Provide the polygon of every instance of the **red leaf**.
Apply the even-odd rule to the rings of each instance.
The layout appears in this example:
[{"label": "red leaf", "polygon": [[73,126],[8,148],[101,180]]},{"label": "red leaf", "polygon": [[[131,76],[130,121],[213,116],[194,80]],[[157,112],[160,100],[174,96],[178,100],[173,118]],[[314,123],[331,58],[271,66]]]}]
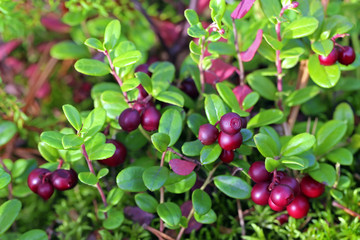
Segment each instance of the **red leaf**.
[{"label": "red leaf", "polygon": [[169,21],[162,21],[156,18],[152,18],[152,20],[157,27],[159,31],[160,36],[162,37],[168,47],[172,46],[178,39],[182,30],[182,26],[178,25],[175,24]]},{"label": "red leaf", "polygon": [[237,68],[232,65],[224,62],[220,59],[214,59],[216,60],[212,60],[212,64],[211,68],[207,71],[205,73],[205,79],[207,83],[212,84],[223,81],[230,77],[236,70],[236,69]]},{"label": "red leaf", "polygon": [[170,160],[169,164],[174,172],[179,175],[188,175],[193,171],[196,166],[196,164],[191,162],[186,161],[179,159],[174,159]]},{"label": "red leaf", "polygon": [[41,22],[44,27],[51,31],[57,32],[60,33],[69,33],[70,31],[70,26],[61,22],[61,20],[55,15],[47,15],[49,16],[45,16],[41,17]]},{"label": "red leaf", "polygon": [[[184,233],[186,234],[190,234],[193,230],[198,231],[202,226],[202,224],[196,221],[194,217],[193,217],[189,220],[188,225],[188,227],[186,228]],[[192,208],[192,202],[190,199],[182,204],[180,208],[181,208],[182,216],[183,216],[187,217],[190,212]]]},{"label": "red leaf", "polygon": [[0,44],[0,61],[1,61],[13,51],[17,46],[21,44],[21,41],[19,40],[13,40],[6,43]]},{"label": "red leaf", "polygon": [[243,52],[241,52],[241,57],[243,62],[248,62],[252,60],[261,43],[262,39],[263,31],[264,30],[260,29],[258,31],[255,39],[251,46],[245,51]]},{"label": "red leaf", "polygon": [[209,4],[210,0],[198,0],[197,2],[196,11],[199,15],[203,13],[206,9],[208,9]]},{"label": "red leaf", "polygon": [[231,17],[234,19],[240,19],[244,17],[246,15],[253,5],[255,1],[256,0],[242,0],[233,12],[232,11]]},{"label": "red leaf", "polygon": [[[233,90],[234,95],[235,95],[237,100],[239,104],[241,109],[243,109],[242,104],[246,96],[252,92],[253,92],[251,88],[247,85],[242,85],[235,87]],[[252,107],[248,109],[245,111],[250,112],[254,108]]]}]

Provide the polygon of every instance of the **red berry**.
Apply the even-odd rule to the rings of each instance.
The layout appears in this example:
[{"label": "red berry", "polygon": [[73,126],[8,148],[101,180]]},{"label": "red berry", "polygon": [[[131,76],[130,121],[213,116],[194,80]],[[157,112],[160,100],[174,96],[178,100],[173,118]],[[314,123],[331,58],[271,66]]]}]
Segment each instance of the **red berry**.
[{"label": "red berry", "polygon": [[314,198],[319,197],[323,193],[325,189],[325,185],[316,181],[309,176],[305,176],[301,181],[300,184],[301,192],[306,196],[310,198]]},{"label": "red berry", "polygon": [[287,176],[287,175],[285,172],[281,171],[277,171],[276,177],[278,177],[276,178],[280,180]]},{"label": "red berry", "polygon": [[219,132],[217,128],[213,125],[209,123],[208,123],[200,126],[198,136],[198,138],[203,145],[210,145],[214,143],[218,137]]},{"label": "red berry", "polygon": [[279,212],[279,211],[283,211],[285,208],[286,207],[281,207],[277,205],[274,203],[273,202],[271,199],[271,197],[269,197],[268,200],[268,204],[272,210]]},{"label": "red berry", "polygon": [[233,135],[237,133],[241,130],[242,124],[240,116],[238,114],[230,112],[231,113],[224,114],[221,118],[219,124],[220,130],[230,135]]},{"label": "red berry", "polygon": [[328,56],[319,55],[319,58],[318,56],[321,65],[328,66],[335,64],[338,59],[338,51],[336,47],[335,46],[331,52],[330,52]]},{"label": "red berry", "polygon": [[119,119],[119,124],[124,131],[130,132],[137,129],[140,124],[140,115],[138,111],[134,109],[129,108],[127,109],[126,109],[120,114]]},{"label": "red berry", "polygon": [[272,174],[266,170],[265,165],[265,163],[261,161],[255,161],[250,167],[248,173],[253,181],[257,183],[269,181],[271,178]]},{"label": "red berry", "polygon": [[288,214],[292,217],[298,219],[302,218],[306,216],[309,210],[310,206],[307,198],[301,195],[298,195],[287,207]]},{"label": "red berry", "polygon": [[62,191],[64,191],[72,188],[75,187],[78,181],[77,173],[73,170],[57,169],[51,174],[50,179],[51,183],[55,189]]},{"label": "red berry", "polygon": [[151,106],[146,108],[145,108],[141,116],[141,124],[143,128],[147,131],[154,131],[158,129],[159,123],[161,116],[161,114],[155,107]]},{"label": "red berry", "polygon": [[269,182],[262,182],[260,183],[256,183],[253,187],[251,193],[251,198],[254,203],[260,205],[264,205],[268,204],[268,200],[270,196],[270,191],[268,190],[269,184]]},{"label": "red berry", "polygon": [[348,46],[343,46],[345,47],[340,47],[339,50],[338,59],[339,63],[343,64],[344,65],[348,65],[354,62],[356,57],[355,53],[352,47]]},{"label": "red berry", "polygon": [[282,178],[279,183],[285,185],[289,186],[294,192],[294,194],[295,196],[299,194],[300,192],[300,186],[297,180],[294,178],[287,176],[286,176]]},{"label": "red berry", "polygon": [[234,157],[234,152],[232,151],[222,150],[222,154],[221,152],[219,159],[220,158],[222,162],[227,163],[229,163],[233,161]]},{"label": "red berry", "polygon": [[37,168],[37,169],[32,170],[28,177],[27,182],[29,187],[34,193],[38,193],[38,188],[41,183],[42,183],[44,175],[47,173],[50,173],[50,171],[46,169],[41,168]]},{"label": "red berry", "polygon": [[38,187],[37,192],[38,190],[37,194],[45,200],[45,201],[49,199],[52,195],[54,191],[54,187],[48,182],[43,182],[45,183],[41,183]]},{"label": "red berry", "polygon": [[280,207],[284,207],[291,203],[294,199],[294,193],[292,189],[288,186],[286,185],[279,184],[273,189],[272,189],[270,197],[273,203]]},{"label": "red berry", "polygon": [[243,138],[240,132],[237,133],[233,135],[226,134],[226,133],[221,131],[218,137],[218,141],[221,148],[227,150],[234,150],[240,147],[242,143]]},{"label": "red berry", "polygon": [[192,99],[196,99],[199,95],[199,93],[196,87],[194,80],[190,78],[183,80],[180,85],[180,89],[185,93],[191,97]]},{"label": "red berry", "polygon": [[106,139],[106,143],[111,143],[115,145],[116,149],[114,155],[111,157],[103,160],[97,161],[100,163],[111,167],[115,167],[123,163],[125,160],[127,153],[127,151],[124,145],[121,143],[117,141],[112,139],[108,139],[107,141]]},{"label": "red berry", "polygon": [[147,97],[148,95],[148,94],[142,85],[141,84],[137,86],[138,90],[139,90],[138,99],[141,100]]},{"label": "red berry", "polygon": [[148,70],[149,66],[148,64],[142,64],[140,65],[135,68],[135,72],[143,72],[150,76],[151,76],[151,72]]},{"label": "red berry", "polygon": [[280,225],[284,225],[283,224],[288,222],[289,215],[287,214],[283,214],[281,215],[277,217],[276,216],[276,220],[278,220],[280,224]]}]

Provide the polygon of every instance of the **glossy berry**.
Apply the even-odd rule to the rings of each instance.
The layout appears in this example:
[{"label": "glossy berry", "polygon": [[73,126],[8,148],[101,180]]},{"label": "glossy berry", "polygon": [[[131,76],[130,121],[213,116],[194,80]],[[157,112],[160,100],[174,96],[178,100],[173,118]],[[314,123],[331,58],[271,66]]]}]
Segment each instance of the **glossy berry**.
[{"label": "glossy berry", "polygon": [[28,177],[27,182],[30,189],[35,193],[39,192],[38,191],[38,188],[41,183],[42,181],[43,183],[43,178],[46,173],[50,173],[50,171],[46,169],[41,168],[37,168],[37,169],[32,170]]},{"label": "glossy berry", "polygon": [[257,183],[269,181],[271,180],[272,174],[266,170],[265,165],[265,163],[261,161],[255,161],[250,167],[248,173],[253,181]]},{"label": "glossy berry", "polygon": [[280,224],[280,225],[284,225],[283,224],[288,222],[289,215],[287,214],[283,214],[281,215],[277,217],[276,216],[276,220],[278,220]]},{"label": "glossy berry", "polygon": [[218,137],[218,142],[221,148],[225,150],[234,150],[240,147],[242,143],[243,139],[243,138],[240,132],[237,133],[233,135],[226,134],[226,133],[221,131]]},{"label": "glossy berry", "polygon": [[344,65],[348,65],[354,62],[356,57],[356,55],[352,47],[348,46],[343,46],[345,47],[339,48],[338,60],[339,62],[340,63]]},{"label": "glossy berry", "polygon": [[38,187],[37,192],[38,190],[37,194],[45,200],[45,201],[49,199],[52,195],[54,191],[54,188],[51,183],[47,182],[43,182],[45,183],[41,183]]},{"label": "glossy berry", "polygon": [[288,214],[292,217],[298,219],[302,218],[306,216],[309,210],[310,206],[307,198],[302,195],[298,195],[287,207]]},{"label": "glossy berry", "polygon": [[268,204],[272,210],[279,212],[280,211],[282,211],[286,208],[284,207],[279,206],[274,203],[273,202],[270,196],[268,199]]},{"label": "glossy berry", "polygon": [[327,66],[331,66],[331,65],[335,64],[338,59],[338,51],[336,47],[334,47],[332,51],[327,56],[319,55],[319,58],[318,56],[321,65]]},{"label": "glossy berry", "polygon": [[268,204],[268,200],[270,196],[270,191],[268,190],[269,184],[269,182],[262,182],[260,183],[256,183],[253,187],[251,193],[251,198],[254,203],[260,205],[264,205]]},{"label": "glossy berry", "polygon": [[194,80],[190,78],[189,78],[182,81],[179,88],[193,99],[196,99],[199,95],[199,93],[196,87]]},{"label": "glossy berry", "polygon": [[222,151],[219,158],[220,158],[221,161],[225,163],[229,163],[233,161],[234,157],[234,153],[233,151],[223,150]]},{"label": "glossy berry", "polygon": [[296,179],[288,176],[283,177],[280,181],[279,184],[287,185],[288,186],[294,191],[294,195],[297,196],[300,192],[300,185]]},{"label": "glossy berry", "polygon": [[114,144],[116,148],[115,152],[112,157],[103,160],[97,161],[100,163],[111,167],[115,167],[123,163],[125,160],[127,153],[127,151],[124,145],[121,143],[117,141],[112,139],[108,139],[107,141],[106,139],[106,143],[110,143]]},{"label": "glossy berry", "polygon": [[231,112],[223,115],[220,120],[219,125],[220,129],[225,133],[230,134],[228,135],[233,135],[237,133],[241,130],[242,124],[241,118],[238,114]]},{"label": "glossy berry", "polygon": [[304,176],[300,183],[301,192],[306,196],[310,198],[314,198],[319,197],[323,193],[325,189],[325,185],[316,181],[309,176]]},{"label": "glossy berry", "polygon": [[289,186],[285,185],[279,184],[272,189],[270,197],[273,203],[280,207],[284,207],[291,203],[294,199],[294,193],[292,189]]},{"label": "glossy berry", "polygon": [[141,84],[137,86],[138,91],[139,89],[138,99],[141,100],[147,97],[148,95],[148,94],[142,85]]},{"label": "glossy berry", "polygon": [[203,145],[210,145],[214,143],[218,137],[219,132],[217,128],[213,125],[209,123],[208,123],[200,126],[198,136],[198,138]]},{"label": "glossy berry", "polygon": [[51,183],[55,189],[62,191],[64,191],[72,188],[75,187],[78,181],[77,173],[73,170],[57,169],[51,174],[50,179]]},{"label": "glossy berry", "polygon": [[131,108],[127,108],[129,109],[126,109],[120,114],[119,119],[119,124],[124,131],[130,132],[137,129],[140,124],[141,119],[140,116],[139,112],[136,110]]},{"label": "glossy berry", "polygon": [[159,123],[161,116],[161,114],[155,107],[151,106],[146,108],[145,108],[141,116],[141,124],[143,128],[147,131],[154,131],[158,129]]}]

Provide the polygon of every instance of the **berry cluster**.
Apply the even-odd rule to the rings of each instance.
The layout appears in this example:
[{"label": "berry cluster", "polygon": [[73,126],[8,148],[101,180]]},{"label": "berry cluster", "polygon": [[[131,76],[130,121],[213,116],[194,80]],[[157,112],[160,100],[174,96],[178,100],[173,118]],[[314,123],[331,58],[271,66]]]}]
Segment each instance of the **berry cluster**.
[{"label": "berry cluster", "polygon": [[336,45],[333,49],[328,56],[319,55],[319,60],[321,65],[328,66],[330,66],[336,63],[336,61],[344,65],[348,65],[354,62],[356,57],[355,53],[352,47],[348,46],[342,46],[338,45],[338,48]]},{"label": "berry cluster", "polygon": [[76,186],[78,180],[77,173],[72,169],[68,170],[62,169],[58,169],[51,173],[48,169],[39,168],[35,168],[37,169],[32,170],[28,177],[27,182],[29,187],[33,192],[37,194],[45,200],[48,200],[52,195],[54,191],[54,188],[60,191],[68,190]]},{"label": "berry cluster", "polygon": [[106,143],[111,143],[115,145],[116,149],[113,155],[109,158],[103,160],[99,160],[98,162],[104,165],[112,167],[115,167],[123,163],[124,163],[125,159],[126,159],[127,151],[126,147],[120,142],[116,140],[112,139],[108,139],[107,138]]},{"label": "berry cluster", "polygon": [[242,127],[242,121],[240,116],[235,113],[231,112],[223,115],[218,123],[221,131],[219,132],[215,125],[209,124],[205,124],[200,126],[199,131],[198,138],[202,144],[207,145],[212,145],[217,139],[220,146],[223,150],[220,156],[220,158],[223,162],[228,163],[232,161],[234,157],[234,153],[233,151],[241,146],[243,139],[242,135],[240,131]]},{"label": "berry cluster", "polygon": [[303,177],[300,183],[294,178],[289,176],[284,172],[278,171],[276,175],[271,173],[266,170],[264,162],[258,161],[253,163],[249,169],[249,175],[256,184],[253,187],[251,193],[251,198],[253,202],[259,205],[268,205],[275,211],[282,211],[286,209],[289,215],[297,219],[305,217],[309,210],[310,206],[307,198],[315,198],[320,196],[324,192],[325,186],[308,176]]}]

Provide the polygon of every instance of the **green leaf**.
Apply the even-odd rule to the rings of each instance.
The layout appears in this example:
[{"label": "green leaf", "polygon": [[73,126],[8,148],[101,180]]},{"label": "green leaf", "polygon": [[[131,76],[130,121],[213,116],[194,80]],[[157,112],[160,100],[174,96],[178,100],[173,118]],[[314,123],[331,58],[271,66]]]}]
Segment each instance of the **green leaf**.
[{"label": "green leaf", "polygon": [[219,144],[215,143],[215,144],[204,146],[201,151],[200,156],[200,160],[203,165],[209,164],[215,162],[219,157],[222,151],[222,149]]},{"label": "green leaf", "polygon": [[47,240],[48,238],[48,236],[46,232],[42,230],[38,229],[33,229],[29,231],[28,231],[20,236],[19,240]]},{"label": "green leaf", "polygon": [[198,140],[193,140],[195,141],[186,142],[183,144],[181,149],[183,153],[187,156],[199,156],[201,151],[203,147],[202,143]]},{"label": "green leaf", "polygon": [[122,198],[124,196],[125,192],[119,188],[112,188],[107,196],[107,200],[108,204],[114,206],[118,204]]},{"label": "green leaf", "polygon": [[259,74],[255,74],[257,73],[253,74],[250,74],[246,76],[247,81],[253,90],[257,92],[261,96],[269,100],[275,100],[275,98],[277,90],[274,84],[270,79]]},{"label": "green leaf", "polygon": [[312,43],[311,46],[312,49],[316,54],[326,56],[332,51],[334,47],[334,43],[329,39],[325,39],[327,40],[317,41]]},{"label": "green leaf", "polygon": [[158,133],[160,132],[156,133],[151,136],[151,140],[154,146],[158,151],[162,152],[166,151],[168,146],[170,142],[170,136],[164,133]]},{"label": "green leaf", "polygon": [[277,122],[283,118],[283,112],[277,109],[268,109],[270,110],[266,110],[262,111],[256,115],[252,118],[250,120],[247,125],[247,128],[254,128],[272,124]]},{"label": "green leaf", "polygon": [[259,131],[261,133],[267,134],[269,136],[276,142],[277,147],[277,151],[280,152],[281,146],[280,138],[279,135],[274,128],[273,128],[269,126],[264,126],[260,128]]},{"label": "green leaf", "polygon": [[185,176],[179,175],[173,172],[170,172],[169,176],[164,186],[168,192],[179,194],[182,193],[189,191],[194,185],[196,181],[196,174],[195,172],[191,172],[190,174]]},{"label": "green leaf", "polygon": [[161,92],[166,91],[169,87],[175,76],[175,69],[174,65],[169,62],[161,62],[156,65],[156,66],[153,71],[153,73],[151,77],[152,87],[152,95],[155,96],[159,95]]},{"label": "green leaf", "polygon": [[46,143],[44,142],[39,142],[38,147],[38,149],[42,157],[49,162],[56,162],[59,157],[59,154],[57,150]]},{"label": "green leaf", "polygon": [[295,38],[299,38],[307,36],[315,32],[319,24],[318,20],[316,18],[312,17],[302,17],[292,22],[284,28],[283,33],[283,37],[286,38],[290,38],[294,39]]},{"label": "green leaf", "polygon": [[333,119],[335,120],[339,120],[346,121],[347,125],[347,129],[346,134],[347,136],[351,134],[353,132],[354,128],[354,113],[351,107],[348,103],[344,102],[342,103],[340,103],[336,108],[333,114]]},{"label": "green leaf", "polygon": [[207,193],[200,189],[196,189],[192,194],[192,202],[195,212],[199,215],[203,215],[207,213],[211,210],[212,203],[211,199]]},{"label": "green leaf", "polygon": [[86,136],[92,136],[94,135],[102,129],[105,122],[106,117],[106,113],[104,109],[100,108],[94,108],[89,114],[84,121],[83,127],[81,131],[82,132],[86,134]]},{"label": "green leaf", "polygon": [[190,25],[195,25],[195,24],[199,23],[199,18],[195,10],[191,9],[186,9],[184,13],[185,17]]},{"label": "green leaf", "polygon": [[119,188],[125,191],[134,192],[139,192],[146,191],[147,189],[145,185],[141,176],[142,176],[144,172],[144,168],[135,166],[131,167],[129,167],[124,169],[120,171],[116,178],[116,181]]},{"label": "green leaf", "polygon": [[134,89],[140,84],[140,80],[136,78],[130,78],[132,79],[128,79],[124,81],[122,86],[121,87],[122,92],[127,92]]},{"label": "green leaf", "polygon": [[194,42],[195,41],[190,41],[189,48],[191,53],[198,55],[201,55],[201,47]]},{"label": "green leaf", "polygon": [[13,223],[21,210],[22,204],[19,200],[15,199],[14,199],[4,202],[0,207],[0,235],[2,235]]},{"label": "green leaf", "polygon": [[107,50],[111,50],[112,49],[116,46],[120,39],[121,31],[121,25],[119,20],[112,20],[111,22],[107,24],[105,31],[104,38],[104,46]]},{"label": "green leaf", "polygon": [[146,193],[139,193],[135,195],[135,201],[138,207],[144,211],[147,212],[151,213],[155,213],[157,211],[158,201],[152,196]]},{"label": "green leaf", "polygon": [[189,115],[187,119],[187,124],[188,126],[196,137],[198,136],[199,128],[202,125],[207,123],[207,120],[201,115],[197,113],[193,113]]},{"label": "green leaf", "polygon": [[79,45],[71,41],[65,41],[58,43],[53,46],[50,51],[50,55],[54,58],[61,60],[71,59],[75,59],[86,58],[91,57],[91,56],[87,48],[83,45]]},{"label": "green leaf", "polygon": [[6,171],[2,169],[4,168],[0,168],[0,189],[1,189],[5,187],[9,184],[11,180],[11,176],[6,172],[4,172]]},{"label": "green leaf", "polygon": [[353,161],[353,155],[348,149],[344,148],[339,148],[332,151],[326,155],[326,158],[331,161],[335,163],[339,163],[342,165],[348,165],[348,166],[352,165]]},{"label": "green leaf", "polygon": [[1,121],[0,124],[0,146],[4,145],[10,141],[16,133],[17,131],[16,125],[12,122],[8,121]]},{"label": "green leaf", "polygon": [[221,42],[211,42],[210,44],[209,42],[208,49],[209,53],[213,54],[226,55],[235,55],[236,53],[236,51],[234,45],[229,43]]},{"label": "green leaf", "polygon": [[255,105],[258,101],[260,97],[258,93],[256,92],[252,92],[248,94],[244,99],[242,103],[242,108],[245,110],[249,109]]},{"label": "green leaf", "polygon": [[82,172],[78,174],[79,179],[82,183],[92,186],[96,185],[98,183],[98,179],[93,173],[89,172]]},{"label": "green leaf", "polygon": [[97,178],[100,179],[104,177],[109,173],[109,169],[105,168],[104,168],[100,169],[100,170],[97,175]]},{"label": "green leaf", "polygon": [[137,72],[136,74],[135,72],[135,76],[139,79],[141,84],[148,93],[152,93],[152,85],[151,78],[145,73],[141,72]]},{"label": "green leaf", "polygon": [[106,110],[106,116],[110,118],[115,120],[121,114],[123,110],[124,110],[130,107],[129,106],[125,100],[124,96],[119,92],[111,91],[105,91],[101,94],[100,99],[102,107]]},{"label": "green leaf", "polygon": [[316,138],[317,142],[314,151],[317,156],[327,153],[333,147],[340,142],[344,135],[345,135],[347,127],[345,122],[337,120],[331,120],[324,124],[318,131],[316,135]]},{"label": "green leaf", "polygon": [[157,207],[157,212],[161,219],[167,224],[171,226],[177,226],[180,222],[181,216],[182,216],[180,208],[177,204],[170,202],[164,202],[166,203],[159,204]]},{"label": "green leaf", "polygon": [[64,135],[58,132],[54,131],[45,131],[47,132],[43,132],[40,136],[40,140],[43,142],[44,142],[50,146],[57,149],[63,149],[62,140],[62,138]]},{"label": "green leaf", "polygon": [[155,191],[161,188],[165,183],[169,175],[169,170],[165,167],[154,166],[149,168],[144,171],[142,176],[145,186],[151,191]]},{"label": "green leaf", "polygon": [[140,51],[136,50],[132,50],[121,54],[118,56],[113,60],[113,64],[115,67],[119,67],[119,68],[128,66],[134,64],[139,61],[142,57],[142,55]]},{"label": "green leaf", "polygon": [[220,96],[224,101],[234,112],[238,114],[242,117],[245,117],[249,115],[248,113],[242,110],[241,109],[237,100],[233,92],[225,83],[221,82],[216,84],[216,88]]},{"label": "green leaf", "polygon": [[218,121],[219,121],[222,116],[227,113],[225,106],[223,102],[218,95],[213,94],[209,94],[211,95],[206,96],[205,101],[205,111],[207,118],[210,123],[214,125]]},{"label": "green leaf", "polygon": [[281,154],[285,156],[291,156],[300,154],[310,149],[315,144],[316,140],[314,136],[308,133],[301,133],[291,138],[289,142],[288,141],[286,145],[284,145],[282,149]]},{"label": "green leaf", "polygon": [[196,212],[194,213],[194,217],[197,222],[204,224],[211,224],[215,222],[216,222],[217,218],[216,214],[211,208],[206,214],[202,215],[201,215]]},{"label": "green leaf", "polygon": [[311,86],[298,90],[297,90],[293,92],[286,98],[285,103],[290,107],[303,104],[304,103],[316,96],[320,93],[320,89],[316,86]]},{"label": "green leaf", "polygon": [[296,46],[298,47],[293,47],[289,49],[283,49],[280,54],[280,59],[291,58],[293,58],[301,56],[303,53],[304,55],[305,49],[302,47],[300,47]]},{"label": "green leaf", "polygon": [[328,185],[328,186],[332,186],[335,183],[336,179],[336,172],[333,166],[330,165],[325,163],[320,163],[318,168],[314,170],[309,172],[309,175],[315,180],[321,183],[324,183]]},{"label": "green leaf", "polygon": [[266,17],[274,24],[276,23],[276,20],[274,20],[274,17],[278,17],[279,14],[281,10],[281,6],[279,1],[277,0],[260,0],[261,6],[262,9]]},{"label": "green leaf", "polygon": [[82,125],[81,115],[80,114],[76,108],[71,105],[67,104],[66,105],[62,105],[64,106],[62,107],[65,115],[71,125],[78,131],[81,129]]},{"label": "green leaf", "polygon": [[302,170],[306,168],[308,164],[306,163],[304,159],[296,156],[283,156],[279,161],[287,167],[296,170]]},{"label": "green leaf", "polygon": [[83,43],[87,46],[100,51],[104,51],[105,50],[101,41],[95,38],[89,38]]},{"label": "green leaf", "polygon": [[325,88],[329,88],[334,87],[337,83],[339,81],[341,72],[338,64],[336,64],[329,66],[324,66],[320,64],[319,60],[317,55],[311,55],[309,59],[308,69],[311,78],[314,82],[315,83],[321,87]]},{"label": "green leaf", "polygon": [[77,61],[74,66],[77,71],[83,74],[91,76],[104,76],[110,73],[111,71],[110,67],[106,64],[100,61],[93,59],[81,59]]},{"label": "green leaf", "polygon": [[241,133],[243,138],[243,142],[245,142],[249,140],[251,140],[251,139],[253,135],[252,131],[251,131],[248,129],[243,128],[243,129],[240,130]]},{"label": "green leaf", "polygon": [[69,135],[64,135],[62,139],[62,144],[64,149],[70,149],[75,150],[80,148],[80,147],[83,143],[84,142],[82,138],[74,134],[67,134]]},{"label": "green leaf", "polygon": [[272,36],[268,34],[264,33],[263,36],[267,43],[275,50],[281,50],[283,46],[283,43]]},{"label": "green leaf", "polygon": [[224,15],[226,8],[226,4],[225,0],[210,0],[209,7],[211,10],[211,16],[212,20],[216,23],[219,29],[221,29],[221,21]]},{"label": "green leaf", "polygon": [[263,133],[259,133],[254,136],[254,141],[259,152],[265,157],[270,157],[275,158],[273,157],[279,156],[279,153],[276,142],[268,135]]},{"label": "green leaf", "polygon": [[221,176],[214,177],[214,182],[216,187],[221,191],[228,196],[232,198],[239,199],[246,199],[250,197],[251,191],[251,187],[247,182],[240,178],[235,176],[219,175]]},{"label": "green leaf", "polygon": [[88,153],[89,160],[101,160],[109,158],[113,156],[115,152],[116,148],[114,144],[110,143],[106,143],[106,144],[94,146],[94,147],[88,150],[87,149]]},{"label": "green leaf", "polygon": [[171,91],[162,91],[164,92],[160,92],[155,98],[160,101],[163,102],[175,105],[181,107],[183,107],[184,103],[184,99],[183,96],[178,93]]},{"label": "green leaf", "polygon": [[187,31],[188,35],[191,37],[196,38],[200,38],[206,35],[207,34],[206,30],[205,30],[200,22],[196,24],[189,27]]},{"label": "green leaf", "polygon": [[265,167],[268,172],[272,172],[273,171],[280,165],[280,161],[278,160],[276,160],[272,158],[267,157],[265,160]]},{"label": "green leaf", "polygon": [[329,32],[329,35],[330,37],[335,35],[336,34],[341,34],[348,33],[350,29],[354,28],[353,27],[353,24],[344,16],[338,15],[334,15],[330,17],[326,19],[326,20],[323,32]]},{"label": "green leaf", "polygon": [[120,227],[124,220],[124,216],[123,211],[120,211],[114,208],[113,208],[108,211],[108,218],[104,220],[103,225],[105,229],[114,230]]},{"label": "green leaf", "polygon": [[182,119],[181,115],[178,110],[172,109],[167,109],[162,115],[160,119],[159,126],[159,132],[167,134],[170,138],[170,142],[168,146],[171,146],[175,144],[179,138],[181,134],[182,130]]}]

